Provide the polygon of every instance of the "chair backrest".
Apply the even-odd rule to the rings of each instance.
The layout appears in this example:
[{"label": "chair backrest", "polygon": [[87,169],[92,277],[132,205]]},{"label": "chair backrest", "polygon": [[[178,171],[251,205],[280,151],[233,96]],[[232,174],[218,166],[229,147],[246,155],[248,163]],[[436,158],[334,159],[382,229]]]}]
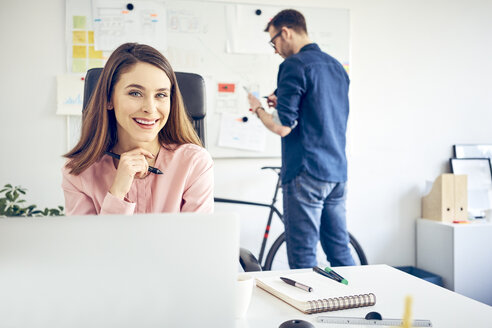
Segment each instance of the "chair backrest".
[{"label": "chair backrest", "polygon": [[[186,110],[191,119],[193,126],[195,129],[204,146],[205,146],[205,131],[204,120],[206,113],[205,83],[203,78],[198,74],[183,72],[175,72],[178,85],[182,95]],[[84,111],[91,97],[99,79],[102,69],[103,68],[93,68],[87,71],[85,79],[83,103],[83,111]]]}]

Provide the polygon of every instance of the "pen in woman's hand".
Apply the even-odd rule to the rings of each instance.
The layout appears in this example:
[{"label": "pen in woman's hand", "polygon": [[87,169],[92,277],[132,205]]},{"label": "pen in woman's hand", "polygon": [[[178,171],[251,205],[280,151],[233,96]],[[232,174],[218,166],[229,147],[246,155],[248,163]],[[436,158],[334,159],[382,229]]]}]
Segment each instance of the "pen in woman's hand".
[{"label": "pen in woman's hand", "polygon": [[[156,174],[163,174],[163,172],[157,168],[150,166],[148,168],[149,173],[150,172]],[[116,159],[120,159],[120,155],[114,153],[109,151],[107,151],[104,153]]]}]

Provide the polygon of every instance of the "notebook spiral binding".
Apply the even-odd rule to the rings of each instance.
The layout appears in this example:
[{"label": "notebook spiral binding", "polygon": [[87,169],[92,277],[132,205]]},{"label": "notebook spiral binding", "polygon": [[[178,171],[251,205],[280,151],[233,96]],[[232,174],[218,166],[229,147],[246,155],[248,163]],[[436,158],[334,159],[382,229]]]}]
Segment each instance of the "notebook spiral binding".
[{"label": "notebook spiral binding", "polygon": [[309,313],[316,313],[334,311],[360,307],[371,306],[376,303],[376,296],[372,293],[367,294],[363,294],[351,296],[347,296],[316,300],[308,301],[310,308]]}]

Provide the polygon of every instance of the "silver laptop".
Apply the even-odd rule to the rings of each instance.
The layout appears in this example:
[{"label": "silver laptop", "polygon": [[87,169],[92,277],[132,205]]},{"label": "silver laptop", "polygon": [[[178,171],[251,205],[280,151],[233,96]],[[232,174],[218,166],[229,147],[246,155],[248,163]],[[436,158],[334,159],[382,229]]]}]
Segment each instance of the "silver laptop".
[{"label": "silver laptop", "polygon": [[30,218],[0,218],[0,327],[106,327],[234,327],[234,315],[235,283],[238,269],[239,227],[238,217],[233,214],[156,214],[125,216],[89,216]]}]

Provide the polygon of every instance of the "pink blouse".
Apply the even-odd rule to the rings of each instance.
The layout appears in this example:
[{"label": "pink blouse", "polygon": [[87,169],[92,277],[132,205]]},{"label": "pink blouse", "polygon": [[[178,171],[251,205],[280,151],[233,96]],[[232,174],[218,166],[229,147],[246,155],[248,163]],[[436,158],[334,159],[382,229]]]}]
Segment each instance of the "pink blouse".
[{"label": "pink blouse", "polygon": [[150,174],[142,179],[134,179],[132,186],[125,199],[121,200],[108,192],[112,184],[116,173],[116,169],[111,156],[105,155],[78,176],[69,174],[69,169],[63,166],[62,171],[63,176],[62,187],[64,191],[66,215],[111,214],[157,213],[168,212],[193,212],[212,213],[214,204],[213,195],[213,162],[208,152],[203,148],[193,144],[184,144],[171,151],[161,148],[153,166],[163,171],[163,175]]}]

